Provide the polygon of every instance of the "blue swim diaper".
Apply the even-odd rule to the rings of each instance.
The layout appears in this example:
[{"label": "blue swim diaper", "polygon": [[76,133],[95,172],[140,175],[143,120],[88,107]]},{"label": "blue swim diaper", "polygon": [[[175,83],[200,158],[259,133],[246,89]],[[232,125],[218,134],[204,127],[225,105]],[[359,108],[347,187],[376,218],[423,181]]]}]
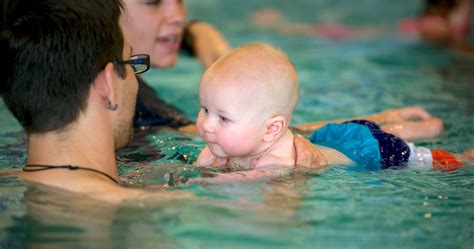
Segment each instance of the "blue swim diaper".
[{"label": "blue swim diaper", "polygon": [[312,143],[332,148],[342,153],[356,163],[370,169],[383,169],[395,166],[404,166],[408,160],[410,154],[410,150],[407,144],[401,139],[391,134],[382,131],[378,125],[372,122],[365,120],[352,120],[339,124],[331,123],[326,125],[312,134],[309,139]]}]

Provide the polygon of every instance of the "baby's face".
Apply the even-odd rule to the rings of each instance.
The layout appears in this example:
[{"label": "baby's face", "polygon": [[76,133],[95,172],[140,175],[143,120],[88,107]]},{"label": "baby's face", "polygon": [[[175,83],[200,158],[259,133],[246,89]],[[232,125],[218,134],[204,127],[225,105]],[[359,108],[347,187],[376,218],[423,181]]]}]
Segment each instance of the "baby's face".
[{"label": "baby's face", "polygon": [[256,96],[253,96],[249,90],[242,87],[240,83],[230,78],[209,76],[211,77],[204,77],[200,86],[200,93],[201,109],[198,116],[196,124],[200,135],[206,142],[209,148],[213,154],[219,157],[242,157],[254,155],[258,153],[263,142],[262,138],[265,131],[265,118],[258,107],[254,106]]}]

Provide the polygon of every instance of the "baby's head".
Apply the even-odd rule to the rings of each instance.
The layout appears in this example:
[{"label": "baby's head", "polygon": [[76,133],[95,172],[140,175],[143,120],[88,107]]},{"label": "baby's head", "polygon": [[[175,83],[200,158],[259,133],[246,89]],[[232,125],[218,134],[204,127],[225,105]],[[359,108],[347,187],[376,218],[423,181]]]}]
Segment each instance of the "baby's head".
[{"label": "baby's head", "polygon": [[280,115],[284,116],[289,121],[298,100],[299,94],[299,86],[296,71],[290,59],[280,50],[269,45],[263,44],[249,44],[236,49],[220,59],[209,68],[204,74],[201,80],[200,90],[215,91],[223,93],[228,92],[235,96],[227,101],[232,102],[239,102],[239,110],[243,113],[255,113],[259,117],[270,117]]},{"label": "baby's head", "polygon": [[[246,155],[252,151],[258,151],[262,143],[272,143],[281,136],[288,126],[299,96],[299,86],[296,71],[291,61],[282,51],[269,45],[261,44],[251,44],[236,49],[217,61],[205,71],[200,84],[200,99],[202,106],[197,122],[198,130],[200,134],[208,143],[213,153],[222,156],[241,156]],[[218,144],[222,147],[228,143],[227,149],[223,148],[223,153],[218,153],[212,149],[211,143]]]}]

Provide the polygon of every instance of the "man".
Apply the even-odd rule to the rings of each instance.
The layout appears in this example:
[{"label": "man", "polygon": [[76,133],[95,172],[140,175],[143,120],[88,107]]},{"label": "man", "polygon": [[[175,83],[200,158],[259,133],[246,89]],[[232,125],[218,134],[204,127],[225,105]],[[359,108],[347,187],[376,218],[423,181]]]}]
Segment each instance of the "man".
[{"label": "man", "polygon": [[[120,202],[125,199],[144,195],[144,191],[125,188],[118,184],[118,173],[114,151],[124,146],[133,136],[133,116],[138,86],[135,74],[149,70],[149,55],[132,55],[132,49],[124,39],[118,22],[122,6],[120,0],[6,0],[4,4],[2,14],[3,30],[0,37],[0,45],[5,65],[2,66],[0,93],[7,106],[28,134],[28,159],[20,178],[24,180],[48,185],[74,192],[84,193],[91,197],[112,202]],[[162,198],[183,197],[181,193],[161,193],[153,192]]]},{"label": "man", "polygon": [[[7,0],[3,2],[2,21],[2,31],[0,37],[0,49],[3,55],[0,78],[0,93],[9,109],[28,133],[28,161],[21,175],[22,179],[52,186],[75,192],[84,193],[92,197],[118,203],[127,198],[149,196],[144,191],[125,188],[118,185],[118,173],[114,152],[125,145],[132,137],[132,121],[137,91],[137,82],[134,74],[146,71],[149,67],[149,59],[147,55],[132,56],[132,49],[124,39],[119,24],[122,5],[120,0],[90,0],[86,1],[66,0]],[[318,153],[307,140],[299,137],[300,143],[295,143],[298,165],[324,164],[324,159],[320,161]],[[174,192],[153,192],[161,198],[179,198],[186,194]]]}]

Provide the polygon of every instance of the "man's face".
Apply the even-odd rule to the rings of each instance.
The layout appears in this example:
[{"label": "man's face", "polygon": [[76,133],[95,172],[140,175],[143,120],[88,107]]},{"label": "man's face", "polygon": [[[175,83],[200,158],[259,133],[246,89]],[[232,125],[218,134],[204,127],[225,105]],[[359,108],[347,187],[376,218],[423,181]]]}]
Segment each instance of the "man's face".
[{"label": "man's face", "polygon": [[[118,104],[117,115],[115,127],[115,148],[118,149],[123,148],[133,137],[134,132],[133,125],[133,120],[138,89],[138,84],[136,76],[131,65],[129,64],[125,64],[126,73],[126,77],[123,79],[116,74],[117,82],[118,80],[117,88]],[[128,60],[132,54],[132,50],[128,42],[125,39],[124,43],[123,56],[122,60]]]}]

